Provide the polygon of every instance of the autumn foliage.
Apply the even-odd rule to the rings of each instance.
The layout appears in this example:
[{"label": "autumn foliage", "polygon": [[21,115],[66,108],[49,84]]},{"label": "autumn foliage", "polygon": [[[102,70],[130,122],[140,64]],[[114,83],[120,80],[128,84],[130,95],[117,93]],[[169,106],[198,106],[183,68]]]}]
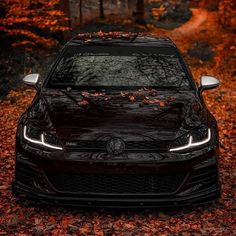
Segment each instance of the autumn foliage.
[{"label": "autumn foliage", "polygon": [[62,11],[57,9],[58,4],[60,0],[3,0],[0,5],[2,13],[0,20],[0,28],[1,36],[7,38],[12,42],[12,46],[17,47],[21,46],[26,47],[41,46],[46,47],[50,47],[55,46],[57,42],[54,38],[50,37],[53,32],[65,31],[69,29],[66,23],[68,19],[67,19]]},{"label": "autumn foliage", "polygon": [[[190,67],[194,77],[199,83],[200,75],[211,75],[217,77],[221,83],[219,88],[203,93],[207,106],[217,120],[219,131],[220,148],[219,169],[222,186],[222,195],[219,201],[200,206],[182,209],[134,211],[126,210],[115,211],[83,210],[79,208],[68,208],[31,205],[28,201],[20,201],[12,195],[11,184],[14,172],[15,138],[17,122],[20,116],[31,102],[35,94],[35,90],[23,88],[12,91],[0,103],[0,235],[16,235],[20,236],[31,235],[119,235],[179,235],[183,236],[202,235],[236,235],[236,177],[235,173],[236,167],[236,105],[236,43],[235,30],[235,0],[220,0],[216,10],[212,11],[196,5],[197,9],[192,9],[193,16],[187,23],[173,30],[165,30],[154,27],[149,29],[150,33],[160,36],[164,34],[174,40]],[[66,30],[64,14],[55,8],[59,0],[0,0],[0,5],[4,11],[0,20],[1,31],[0,36],[11,40],[14,46],[22,46],[55,45],[55,39],[49,36],[53,32]],[[125,34],[99,32],[92,36],[107,37],[125,37]],[[206,57],[204,61],[198,56],[200,52],[205,52],[211,50],[212,57]],[[157,103],[161,106],[165,105],[162,101],[145,99],[142,104]],[[6,73],[14,68],[4,57],[2,61],[6,64]],[[79,34],[78,39],[90,40],[89,34]],[[123,93],[122,95],[131,101],[135,101],[135,96]],[[206,4],[215,1],[211,0],[203,0]],[[86,105],[86,101],[82,101],[82,105]]]},{"label": "autumn foliage", "polygon": [[219,19],[222,26],[226,28],[234,28],[235,30],[236,22],[236,1],[232,0],[221,0],[219,4],[219,13],[220,17]]}]

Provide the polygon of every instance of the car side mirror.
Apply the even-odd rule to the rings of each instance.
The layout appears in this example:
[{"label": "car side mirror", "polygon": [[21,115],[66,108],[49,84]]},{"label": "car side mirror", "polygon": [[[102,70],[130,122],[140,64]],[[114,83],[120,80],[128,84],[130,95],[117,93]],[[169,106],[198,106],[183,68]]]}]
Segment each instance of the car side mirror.
[{"label": "car side mirror", "polygon": [[38,86],[39,74],[35,74],[37,73],[34,74],[30,74],[24,77],[23,80],[23,81],[26,85],[34,87],[36,89],[38,89]]},{"label": "car side mirror", "polygon": [[210,76],[202,76],[201,79],[200,85],[199,89],[201,93],[202,91],[206,90],[211,89],[218,87],[220,83],[219,80],[214,77]]}]

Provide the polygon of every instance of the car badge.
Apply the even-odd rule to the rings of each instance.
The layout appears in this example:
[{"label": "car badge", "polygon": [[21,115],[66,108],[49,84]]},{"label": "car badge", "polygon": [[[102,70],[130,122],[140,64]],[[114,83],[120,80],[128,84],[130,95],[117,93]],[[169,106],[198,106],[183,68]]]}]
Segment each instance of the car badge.
[{"label": "car badge", "polygon": [[107,143],[107,144],[106,148],[108,153],[112,155],[119,155],[123,153],[125,149],[125,142],[120,138],[111,138]]}]

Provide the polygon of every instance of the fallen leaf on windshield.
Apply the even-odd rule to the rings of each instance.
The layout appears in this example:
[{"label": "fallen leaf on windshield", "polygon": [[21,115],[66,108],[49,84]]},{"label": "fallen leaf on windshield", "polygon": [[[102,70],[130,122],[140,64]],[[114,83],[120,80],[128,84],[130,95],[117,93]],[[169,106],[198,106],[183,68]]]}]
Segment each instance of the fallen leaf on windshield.
[{"label": "fallen leaf on windshield", "polygon": [[84,98],[83,100],[81,100],[77,103],[81,106],[86,106],[90,103],[86,100]]},{"label": "fallen leaf on windshield", "polygon": [[90,94],[88,93],[90,92],[84,91],[80,94],[82,94],[82,96],[87,97],[89,97]]}]

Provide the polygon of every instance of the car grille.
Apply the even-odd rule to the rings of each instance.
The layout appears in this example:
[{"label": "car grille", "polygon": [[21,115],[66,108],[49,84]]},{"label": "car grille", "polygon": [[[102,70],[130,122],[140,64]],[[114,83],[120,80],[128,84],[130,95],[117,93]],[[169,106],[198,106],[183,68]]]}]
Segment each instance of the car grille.
[{"label": "car grille", "polygon": [[[166,141],[126,141],[125,144],[125,149],[126,151],[145,150],[165,151],[167,150],[168,144]],[[99,150],[102,151],[106,150],[107,142],[108,141],[101,141],[85,140],[82,140],[78,141],[72,141],[67,143],[66,146],[67,148],[72,149],[87,150],[91,151],[95,151]]]},{"label": "car grille", "polygon": [[18,161],[16,167],[16,178],[19,183],[20,181],[20,183],[33,188],[38,188],[36,189],[47,193],[50,186],[48,186],[48,183],[43,174],[43,173],[38,170],[38,168],[31,165],[27,163],[23,163]]},{"label": "car grille", "polygon": [[217,166],[213,165],[213,166],[202,168],[195,170],[193,174],[187,184],[187,186],[193,187],[194,186],[198,184],[204,185],[202,186],[204,187],[211,186],[217,183],[218,179],[218,177]]},{"label": "car grille", "polygon": [[50,173],[52,174],[47,174],[49,180],[56,190],[63,192],[85,193],[118,194],[169,194],[174,192],[178,189],[185,178],[185,174],[180,174],[164,176],[151,176],[119,175],[90,175],[68,174],[54,174]]},{"label": "car grille", "polygon": [[31,166],[21,162],[17,162],[16,171],[16,178],[22,182],[25,182],[23,183],[27,184],[33,180],[41,181],[42,180],[42,176],[40,176],[40,175],[35,168]]}]

